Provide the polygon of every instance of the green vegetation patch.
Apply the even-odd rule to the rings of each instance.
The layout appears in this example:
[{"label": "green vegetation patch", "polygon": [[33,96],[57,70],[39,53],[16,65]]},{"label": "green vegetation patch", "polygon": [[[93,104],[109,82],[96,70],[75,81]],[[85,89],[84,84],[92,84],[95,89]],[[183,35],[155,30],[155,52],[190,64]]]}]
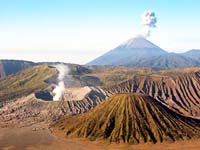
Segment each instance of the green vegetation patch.
[{"label": "green vegetation patch", "polygon": [[39,89],[43,89],[47,87],[49,85],[44,81],[56,74],[56,70],[55,68],[51,68],[46,65],[40,65],[42,66],[37,66],[35,67],[29,68],[23,71],[18,73],[19,74],[9,76],[5,79],[1,81],[0,82],[0,102],[17,98],[24,96],[26,96]]}]

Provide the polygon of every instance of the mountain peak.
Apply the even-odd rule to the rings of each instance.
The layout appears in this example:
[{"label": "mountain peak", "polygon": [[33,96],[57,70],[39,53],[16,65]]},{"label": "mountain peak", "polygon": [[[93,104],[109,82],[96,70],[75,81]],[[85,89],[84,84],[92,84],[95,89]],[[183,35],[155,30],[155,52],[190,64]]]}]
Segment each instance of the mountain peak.
[{"label": "mountain peak", "polygon": [[148,40],[144,37],[140,35],[138,36],[137,36],[128,40],[129,41],[124,42],[121,46],[124,48],[160,48]]},{"label": "mountain peak", "polygon": [[[168,53],[162,49],[146,39],[142,36],[137,36],[133,38],[132,38],[127,41],[123,43],[117,47],[109,51],[103,55],[88,63],[88,65],[120,65],[135,66],[141,63],[139,62],[145,58],[145,59],[151,57],[159,56]],[[147,66],[142,66],[145,67],[149,67]]]}]

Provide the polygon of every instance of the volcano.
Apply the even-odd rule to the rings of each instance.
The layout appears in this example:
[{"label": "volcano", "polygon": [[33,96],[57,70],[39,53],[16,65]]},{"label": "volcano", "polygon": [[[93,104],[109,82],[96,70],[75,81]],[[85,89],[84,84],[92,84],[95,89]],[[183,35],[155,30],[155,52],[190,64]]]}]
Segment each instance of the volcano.
[{"label": "volcano", "polygon": [[73,116],[66,118],[53,126],[53,129],[62,129],[66,136],[74,138],[88,138],[92,140],[102,139],[107,140],[110,142],[125,143],[153,143],[169,141],[183,140],[187,139],[196,138],[200,136],[200,127],[197,120],[191,118],[185,117],[176,113],[158,101],[149,96],[142,94],[120,94],[114,95],[109,98],[89,112],[77,116]]},{"label": "volcano", "polygon": [[142,58],[150,58],[154,56],[158,56],[166,54],[167,52],[157,46],[146,39],[140,36],[138,36],[138,37],[130,39],[129,40],[110,51],[96,59],[90,62],[88,65],[137,65],[137,62]]},{"label": "volcano", "polygon": [[146,67],[150,67],[156,69],[161,69],[178,68],[195,67],[199,66],[199,63],[194,59],[187,55],[187,53],[180,54],[174,53],[169,53],[153,43],[141,36],[137,36],[137,37],[130,39],[112,50],[109,51],[103,55],[88,63],[87,65],[99,65],[118,66],[123,65],[121,66]]}]

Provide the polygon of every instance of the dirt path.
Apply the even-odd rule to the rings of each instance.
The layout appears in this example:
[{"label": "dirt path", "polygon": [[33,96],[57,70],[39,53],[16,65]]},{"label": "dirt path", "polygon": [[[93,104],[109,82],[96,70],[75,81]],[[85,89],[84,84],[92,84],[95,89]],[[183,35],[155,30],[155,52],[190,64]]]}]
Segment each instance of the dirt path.
[{"label": "dirt path", "polygon": [[22,128],[1,128],[0,131],[1,134],[0,139],[0,149],[11,150],[22,150],[27,148],[25,147],[40,145],[48,145],[53,142],[54,138],[55,139],[53,135],[52,136],[48,130],[44,128],[32,127],[24,127]]},{"label": "dirt path", "polygon": [[154,144],[133,145],[119,144],[109,144],[98,142],[83,141],[77,140],[67,139],[60,136],[55,136],[46,128],[44,128],[36,126],[36,127],[11,128],[0,128],[0,150],[91,150],[89,149],[96,150],[135,150],[133,149],[142,150],[161,150],[159,149],[166,150],[199,150],[200,144],[200,140],[188,141],[177,142],[173,143],[158,144],[152,145]]}]

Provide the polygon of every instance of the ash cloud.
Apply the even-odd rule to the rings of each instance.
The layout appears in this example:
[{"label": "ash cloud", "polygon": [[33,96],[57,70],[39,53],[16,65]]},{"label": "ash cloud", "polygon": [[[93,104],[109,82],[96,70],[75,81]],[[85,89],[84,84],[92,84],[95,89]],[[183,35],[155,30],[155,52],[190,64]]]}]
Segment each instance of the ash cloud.
[{"label": "ash cloud", "polygon": [[147,10],[146,12],[145,10],[142,16],[143,33],[143,34],[145,37],[149,37],[151,33],[151,29],[156,27],[157,19],[155,13],[155,12]]}]

